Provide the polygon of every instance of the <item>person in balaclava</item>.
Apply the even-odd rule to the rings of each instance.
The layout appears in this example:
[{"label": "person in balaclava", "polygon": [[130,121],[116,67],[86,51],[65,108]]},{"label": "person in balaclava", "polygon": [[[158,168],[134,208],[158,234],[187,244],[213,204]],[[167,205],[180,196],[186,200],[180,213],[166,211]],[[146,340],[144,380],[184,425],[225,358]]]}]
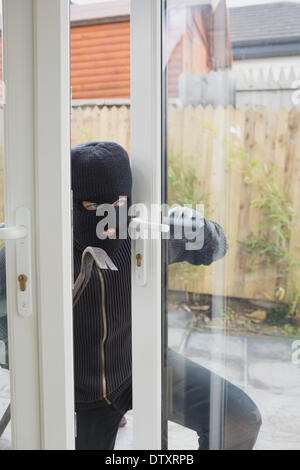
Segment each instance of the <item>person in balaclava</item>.
[{"label": "person in balaclava", "polygon": [[[131,202],[132,178],[129,159],[125,150],[116,143],[91,142],[75,147],[72,151],[73,229],[74,253],[74,278],[79,277],[83,252],[89,247],[100,248],[105,251],[117,270],[101,269],[94,263],[90,278],[74,309],[74,351],[75,405],[77,420],[76,449],[110,450],[114,448],[117,432],[122,418],[132,406],[131,304],[131,241],[128,237],[124,239],[114,239],[109,237],[105,240],[99,238],[95,229],[98,223],[97,208],[104,204],[112,205],[118,209],[120,197],[128,199],[128,208]],[[224,435],[224,449],[253,449],[261,424],[260,414],[256,406],[246,394],[228,382],[173,351],[168,351],[168,367],[172,369],[171,399],[172,403],[168,418],[197,432],[199,439],[199,449],[208,449],[210,445],[210,399],[212,382],[222,389],[225,402]],[[168,240],[169,263],[186,261],[195,265],[208,265],[224,256],[227,250],[227,242],[223,230],[217,223],[204,219],[204,240],[200,250],[186,251],[186,240]]]}]

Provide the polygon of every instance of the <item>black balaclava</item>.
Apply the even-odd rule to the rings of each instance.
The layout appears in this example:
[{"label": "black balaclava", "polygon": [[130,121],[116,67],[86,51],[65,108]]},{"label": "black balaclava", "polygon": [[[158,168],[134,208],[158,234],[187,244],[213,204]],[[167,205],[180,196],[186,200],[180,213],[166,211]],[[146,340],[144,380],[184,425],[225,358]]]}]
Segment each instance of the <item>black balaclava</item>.
[{"label": "black balaclava", "polygon": [[132,177],[129,159],[127,152],[118,144],[110,142],[89,142],[80,145],[72,149],[71,153],[72,175],[73,205],[73,230],[74,244],[83,251],[87,246],[95,247],[99,247],[105,250],[109,255],[113,255],[121,245],[122,240],[116,239],[111,239],[101,240],[97,237],[96,230],[97,225],[101,218],[96,216],[96,211],[89,211],[84,208],[82,204],[83,201],[101,204],[114,204],[121,197],[127,197],[128,208],[131,203],[132,181]]}]

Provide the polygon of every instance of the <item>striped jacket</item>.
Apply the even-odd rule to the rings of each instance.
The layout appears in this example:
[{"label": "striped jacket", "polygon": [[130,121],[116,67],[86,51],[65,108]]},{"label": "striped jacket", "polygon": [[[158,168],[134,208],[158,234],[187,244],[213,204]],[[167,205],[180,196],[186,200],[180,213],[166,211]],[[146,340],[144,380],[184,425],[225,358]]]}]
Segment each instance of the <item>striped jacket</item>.
[{"label": "striped jacket", "polygon": [[[86,288],[74,309],[74,358],[75,392],[76,409],[88,409],[113,401],[130,384],[132,371],[131,342],[131,244],[130,240],[124,240],[120,249],[112,258],[119,271],[100,270],[94,265],[91,278]],[[186,251],[186,240],[168,240],[168,258],[169,264],[187,261],[194,265],[208,265],[224,256],[227,250],[227,242],[222,228],[216,223],[205,219],[203,247],[197,251]],[[82,251],[74,245],[74,276],[77,277],[80,271]]]}]

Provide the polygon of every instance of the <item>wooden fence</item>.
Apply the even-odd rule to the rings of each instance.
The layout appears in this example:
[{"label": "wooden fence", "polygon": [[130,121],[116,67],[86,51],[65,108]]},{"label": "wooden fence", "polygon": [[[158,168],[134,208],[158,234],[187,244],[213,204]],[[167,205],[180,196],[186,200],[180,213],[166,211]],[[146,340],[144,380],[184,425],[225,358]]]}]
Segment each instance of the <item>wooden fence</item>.
[{"label": "wooden fence", "polygon": [[[224,261],[205,270],[203,277],[195,289],[195,282],[188,288],[200,292],[214,292],[235,297],[258,299],[274,299],[274,294],[278,287],[283,287],[288,293],[289,279],[279,279],[279,271],[276,266],[260,265],[256,272],[239,244],[258,228],[258,224],[263,221],[261,212],[250,204],[257,195],[254,188],[245,184],[241,173],[235,165],[228,165],[228,161],[231,157],[232,148],[229,142],[240,147],[250,158],[268,166],[275,165],[278,184],[286,187],[289,200],[296,213],[289,248],[300,261],[297,249],[300,245],[299,217],[300,213],[300,113],[295,108],[290,111],[281,108],[278,113],[262,107],[256,110],[239,108],[218,109],[200,108],[169,109],[169,152],[179,155],[184,165],[189,164],[194,168],[205,193],[209,194],[212,208],[212,217],[224,227],[229,243],[229,251]],[[300,282],[300,269],[294,272]],[[180,283],[176,281],[175,286],[179,287]]]},{"label": "wooden fence", "polygon": [[[224,260],[220,261],[205,269],[197,269],[193,275],[179,271],[172,275],[169,286],[177,290],[187,289],[194,292],[224,294],[234,297],[258,299],[274,299],[274,293],[278,287],[283,287],[289,294],[290,278],[279,279],[277,266],[262,265],[254,272],[248,259],[241,250],[240,241],[246,240],[247,236],[255,231],[262,219],[261,212],[252,206],[251,202],[256,196],[254,188],[245,184],[242,175],[234,165],[227,165],[231,153],[229,142],[234,142],[248,154],[252,159],[268,165],[275,164],[279,184],[284,185],[290,202],[296,214],[289,246],[295,261],[299,261],[300,233],[300,112],[295,108],[289,110],[282,108],[277,112],[263,107],[256,109],[233,108],[191,107],[181,108],[169,107],[168,144],[169,153],[177,157],[183,168],[192,168],[201,186],[201,190],[209,196],[210,207],[208,215],[223,226],[229,242],[229,251]],[[72,145],[91,140],[117,141],[130,152],[130,108],[126,106],[114,107],[74,108],[72,116]],[[3,161],[1,144],[0,161],[0,218],[4,220],[3,195]],[[300,268],[293,272],[300,284]],[[2,112],[0,112],[0,122],[2,130]]]},{"label": "wooden fence", "polygon": [[[203,269],[196,268],[194,273],[177,270],[170,278],[170,287],[177,290],[187,289],[194,292],[224,294],[234,297],[258,299],[274,299],[274,293],[279,286],[288,291],[290,279],[279,279],[277,266],[260,266],[254,273],[248,258],[244,255],[239,242],[246,240],[247,236],[255,231],[262,218],[261,212],[251,206],[251,202],[256,196],[254,188],[245,184],[242,175],[234,165],[227,165],[231,155],[231,147],[228,143],[233,142],[243,149],[252,159],[268,165],[276,164],[278,182],[285,186],[290,202],[297,215],[292,230],[290,245],[295,261],[299,260],[300,234],[300,113],[295,107],[289,111],[283,108],[277,112],[262,108],[245,110],[245,109],[201,107],[176,108],[172,106],[169,108],[168,143],[169,153],[177,157],[183,168],[191,168],[197,177],[202,191],[209,196],[209,217],[217,221],[224,227],[229,243],[229,250],[225,259]],[[118,141],[130,154],[130,107],[74,108],[72,116],[72,146],[90,140]],[[0,214],[3,221],[3,164],[1,151],[0,156]],[[300,268],[294,272],[300,286]],[[0,124],[2,119],[2,112],[0,112]]]},{"label": "wooden fence", "polygon": [[125,148],[130,153],[130,108],[125,106],[117,107],[116,106],[110,107],[105,106],[101,107],[97,106],[92,108],[83,108],[79,107],[73,109],[71,121],[72,125],[72,147],[83,142],[92,140],[117,142]]},{"label": "wooden fence", "polygon": [[[191,167],[197,176],[202,191],[208,195],[210,203],[209,216],[220,223],[224,227],[229,243],[229,250],[226,258],[205,269],[198,270],[198,275],[190,277],[186,274],[188,282],[184,283],[182,279],[183,273],[172,275],[170,287],[179,290],[186,288],[190,291],[205,293],[225,294],[234,297],[258,299],[274,299],[274,293],[279,286],[286,289],[289,283],[288,279],[278,279],[278,271],[276,266],[261,266],[254,272],[249,260],[242,251],[240,241],[246,240],[247,236],[255,231],[262,218],[261,212],[251,206],[251,202],[256,195],[254,188],[243,183],[243,176],[234,165],[228,165],[231,149],[229,142],[233,142],[252,158],[268,165],[275,164],[279,184],[284,184],[287,189],[289,199],[297,215],[293,228],[290,243],[291,250],[298,256],[297,249],[300,245],[299,215],[300,211],[300,112],[294,108],[289,111],[282,108],[277,112],[261,107],[257,109],[230,108],[195,107],[178,108],[169,107],[168,146],[170,154],[177,156],[183,167]],[[130,108],[125,107],[79,108],[73,110],[72,121],[72,145],[89,140],[112,140],[121,144],[130,152]],[[296,273],[300,281],[300,269]]]},{"label": "wooden fence", "polygon": [[[299,68],[293,66],[288,68],[284,67],[251,67],[244,66],[240,67],[235,65],[233,68],[233,73],[235,85],[236,97],[236,107],[255,108],[259,106],[263,106],[267,109],[277,111],[281,108],[285,108],[290,111],[298,100],[292,99],[298,97],[299,72]],[[297,108],[300,109],[299,103],[297,103]]]}]

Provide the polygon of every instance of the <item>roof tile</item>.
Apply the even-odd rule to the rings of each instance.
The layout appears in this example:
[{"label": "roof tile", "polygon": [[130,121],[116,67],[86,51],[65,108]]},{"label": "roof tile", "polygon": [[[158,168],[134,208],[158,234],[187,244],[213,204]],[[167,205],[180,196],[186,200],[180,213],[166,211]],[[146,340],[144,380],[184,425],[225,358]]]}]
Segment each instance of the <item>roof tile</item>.
[{"label": "roof tile", "polygon": [[233,44],[237,42],[256,40],[265,40],[291,38],[300,38],[300,3],[292,2],[278,2],[278,3],[254,5],[243,7],[230,8],[230,15],[231,37]]}]

